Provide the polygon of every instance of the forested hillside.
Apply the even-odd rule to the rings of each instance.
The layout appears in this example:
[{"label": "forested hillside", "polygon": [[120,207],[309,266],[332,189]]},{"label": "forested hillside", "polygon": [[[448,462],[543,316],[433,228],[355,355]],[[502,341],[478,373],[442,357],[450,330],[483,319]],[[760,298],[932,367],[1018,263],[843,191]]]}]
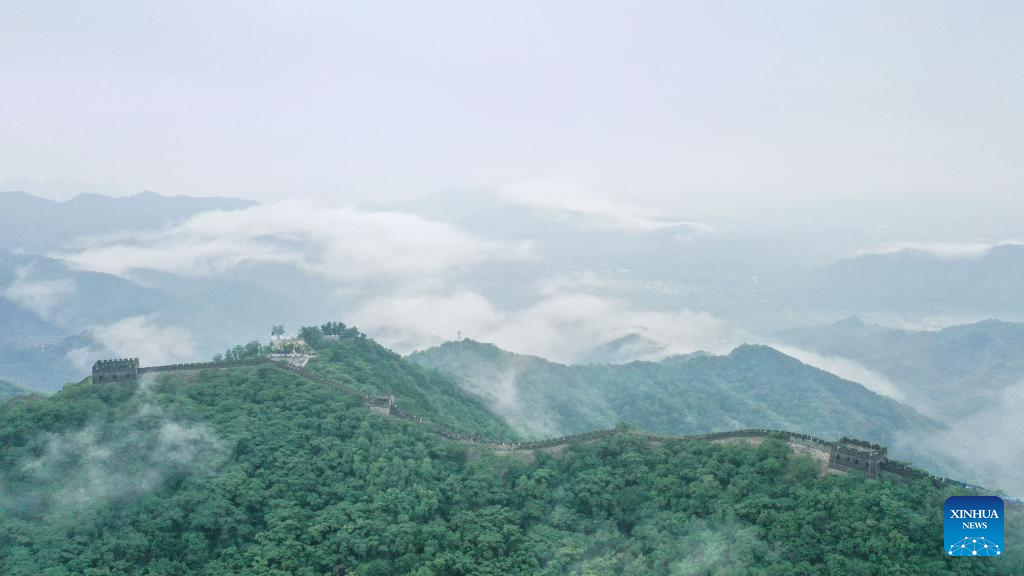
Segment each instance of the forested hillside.
[{"label": "forested hillside", "polygon": [[610,426],[622,420],[649,431],[668,434],[684,434],[757,427],[792,430],[832,439],[848,435],[892,445],[901,431],[930,430],[935,424],[908,407],[764,346],[741,346],[725,357],[703,354],[667,358],[661,362],[637,362],[621,365],[562,365],[534,357],[513,354],[488,344],[463,339],[408,356],[411,361],[452,374],[464,388],[490,400],[492,408],[524,433],[537,436],[578,432]]},{"label": "forested hillside", "polygon": [[[319,327],[302,328],[302,337],[317,350],[317,356],[313,358],[306,368],[354,389],[373,394],[392,394],[403,409],[417,416],[427,418],[453,430],[490,438],[507,439],[516,437],[516,433],[497,415],[491,412],[480,397],[464,392],[450,377],[409,362],[358,331],[339,322],[331,322]],[[323,338],[326,330],[334,340]]]},{"label": "forested hillside", "polygon": [[[50,398],[0,405],[0,572],[6,576],[67,575],[297,575],[732,574],[1010,574],[1023,568],[1018,555],[967,562],[942,555],[940,507],[951,491],[889,479],[865,482],[859,475],[825,475],[808,457],[795,457],[784,443],[768,439],[758,445],[676,441],[654,442],[626,434],[572,447],[559,454],[535,453],[532,458],[501,456],[436,437],[415,424],[378,415],[337,390],[271,366],[146,375],[137,383],[71,385]],[[340,347],[330,369],[360,386],[377,363],[364,357],[347,365]],[[383,359],[401,370],[401,359]],[[1021,534],[1014,524],[1006,534]]]},{"label": "forested hillside", "polygon": [[0,403],[12,397],[21,396],[32,394],[32,391],[12,383],[6,381],[0,380]]}]

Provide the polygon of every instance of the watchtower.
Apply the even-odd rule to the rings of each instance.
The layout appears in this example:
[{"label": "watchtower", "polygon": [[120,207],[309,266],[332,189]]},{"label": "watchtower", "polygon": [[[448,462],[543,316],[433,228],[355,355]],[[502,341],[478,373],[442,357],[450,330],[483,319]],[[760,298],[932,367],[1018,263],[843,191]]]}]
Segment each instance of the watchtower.
[{"label": "watchtower", "polygon": [[860,440],[844,437],[831,447],[828,467],[839,470],[859,469],[866,472],[869,479],[878,476],[882,464],[887,461],[887,451],[885,447]]},{"label": "watchtower", "polygon": [[92,383],[98,383],[133,380],[138,377],[139,363],[139,358],[128,358],[126,359],[118,359],[100,360],[95,363],[92,368]]},{"label": "watchtower", "polygon": [[374,411],[384,415],[391,415],[397,405],[396,400],[394,395],[372,396],[369,401],[371,409]]}]

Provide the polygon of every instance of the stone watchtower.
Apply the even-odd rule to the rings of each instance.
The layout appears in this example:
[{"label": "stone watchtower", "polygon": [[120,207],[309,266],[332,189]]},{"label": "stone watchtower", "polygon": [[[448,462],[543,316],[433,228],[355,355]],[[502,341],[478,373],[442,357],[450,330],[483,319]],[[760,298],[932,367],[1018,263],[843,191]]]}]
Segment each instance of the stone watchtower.
[{"label": "stone watchtower", "polygon": [[132,380],[138,377],[139,363],[139,358],[130,358],[126,359],[99,360],[92,366],[92,383],[98,383]]},{"label": "stone watchtower", "polygon": [[868,478],[874,478],[878,476],[882,464],[887,461],[887,451],[885,447],[860,440],[844,437],[830,449],[829,467],[838,470],[858,469],[867,473]]}]

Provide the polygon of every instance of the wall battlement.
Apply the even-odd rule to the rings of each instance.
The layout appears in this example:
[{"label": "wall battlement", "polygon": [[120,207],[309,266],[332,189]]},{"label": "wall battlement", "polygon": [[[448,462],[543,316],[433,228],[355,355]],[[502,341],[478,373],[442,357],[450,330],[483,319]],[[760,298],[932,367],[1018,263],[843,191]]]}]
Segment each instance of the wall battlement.
[{"label": "wall battlement", "polygon": [[843,437],[840,441],[831,445],[829,457],[829,467],[838,470],[858,469],[864,471],[869,478],[877,477],[884,463],[888,461],[886,448],[859,440]]},{"label": "wall battlement", "polygon": [[94,363],[92,370],[92,382],[97,383],[132,380],[136,379],[139,373],[139,358],[124,358],[122,359],[116,359],[100,360]]},{"label": "wall battlement", "polygon": [[[374,395],[355,389],[305,368],[287,363],[258,358],[249,360],[166,365],[140,368],[137,359],[105,360],[97,362],[93,368],[93,382],[104,381],[103,376],[118,376],[121,381],[146,373],[170,372],[242,367],[271,366],[292,372],[306,379],[327,385],[347,395],[360,399],[363,403],[384,415],[413,422],[428,427],[437,435],[463,443],[472,444],[501,452],[540,450],[581,442],[587,442],[619,434],[635,434],[655,440],[714,440],[740,438],[774,437],[828,454],[828,468],[844,471],[853,469],[864,471],[868,478],[877,478],[882,471],[908,479],[927,479],[937,486],[954,486],[986,494],[995,494],[986,488],[952,479],[933,475],[904,463],[888,459],[886,447],[861,440],[845,437],[835,442],[800,433],[769,429],[746,429],[678,436],[668,436],[617,428],[601,430],[535,441],[483,439],[476,435],[469,436],[455,432],[427,419],[410,413],[399,407],[393,395]],[[1024,501],[1000,495],[1009,506],[1023,506]]]}]

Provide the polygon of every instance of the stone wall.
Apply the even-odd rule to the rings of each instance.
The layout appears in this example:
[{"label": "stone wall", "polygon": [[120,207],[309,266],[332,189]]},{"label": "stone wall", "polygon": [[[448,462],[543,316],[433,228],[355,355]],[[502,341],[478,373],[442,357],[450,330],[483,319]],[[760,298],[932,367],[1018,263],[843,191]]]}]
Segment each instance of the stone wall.
[{"label": "stone wall", "polygon": [[94,363],[91,376],[93,383],[115,382],[120,381],[122,382],[135,379],[139,372],[139,362],[138,358],[121,359],[101,360]]},{"label": "stone wall", "polygon": [[[93,369],[95,376],[115,375],[123,380],[136,377],[137,374],[268,365],[289,371],[307,379],[332,387],[342,393],[359,399],[367,406],[384,415],[405,420],[428,427],[435,434],[459,442],[479,445],[496,451],[522,454],[534,450],[549,450],[575,443],[592,441],[623,433],[640,435],[656,441],[671,440],[719,440],[735,438],[755,438],[774,437],[807,449],[828,454],[828,468],[838,470],[862,470],[872,479],[882,471],[910,479],[929,479],[937,485],[952,485],[989,494],[988,489],[952,479],[935,476],[903,463],[889,460],[885,447],[860,440],[844,437],[836,443],[805,434],[771,429],[746,429],[680,436],[666,436],[619,428],[607,429],[534,441],[484,439],[476,435],[460,434],[422,417],[407,412],[398,405],[393,395],[372,395],[345,385],[302,367],[261,358],[250,360],[178,364],[139,368],[137,359],[132,359],[97,362]],[[1009,506],[1020,506],[1024,504],[1019,500],[1003,497]]]},{"label": "stone wall", "polygon": [[843,470],[857,469],[866,472],[869,478],[877,477],[881,469],[881,464],[887,460],[884,451],[873,447],[869,447],[860,442],[849,442],[846,438],[832,446],[829,459],[829,468]]}]

